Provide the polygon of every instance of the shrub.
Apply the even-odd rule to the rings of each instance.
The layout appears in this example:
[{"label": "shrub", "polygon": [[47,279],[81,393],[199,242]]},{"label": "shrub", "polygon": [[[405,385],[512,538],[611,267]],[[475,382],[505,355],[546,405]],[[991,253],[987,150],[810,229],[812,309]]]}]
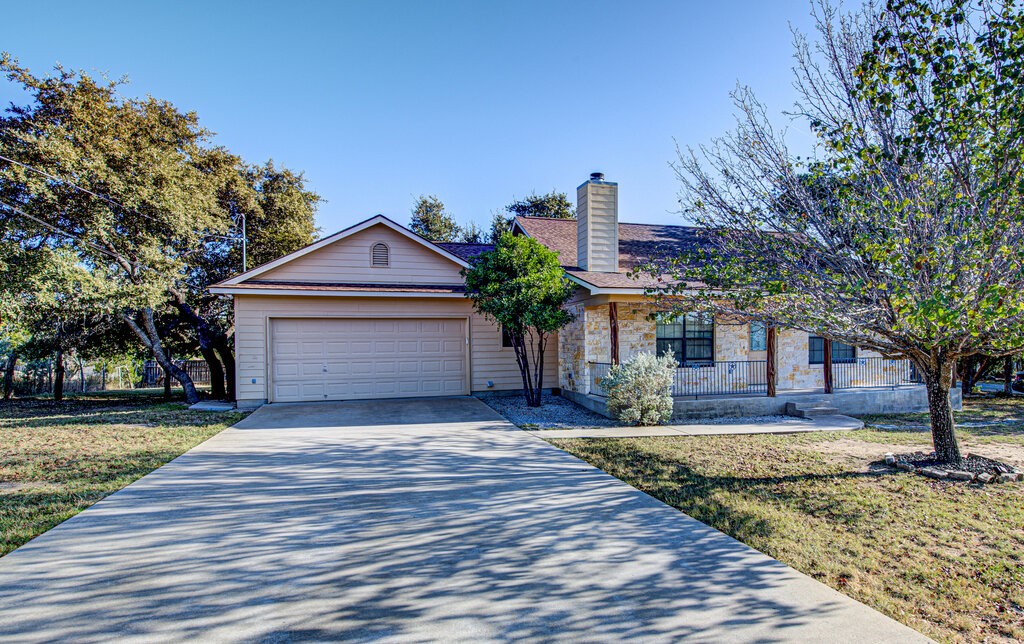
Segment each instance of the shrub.
[{"label": "shrub", "polygon": [[662,424],[670,419],[673,413],[672,382],[677,363],[670,353],[659,358],[648,352],[642,352],[635,355],[626,363],[612,367],[603,383],[607,396],[608,409],[618,420],[635,425],[649,425]]}]

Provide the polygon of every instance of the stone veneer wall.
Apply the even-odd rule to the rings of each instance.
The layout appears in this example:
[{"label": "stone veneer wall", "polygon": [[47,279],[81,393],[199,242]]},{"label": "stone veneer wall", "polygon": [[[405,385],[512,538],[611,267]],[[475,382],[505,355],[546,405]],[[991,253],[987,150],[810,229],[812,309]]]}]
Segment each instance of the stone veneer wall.
[{"label": "stone veneer wall", "polygon": [[585,327],[584,306],[580,304],[571,304],[565,308],[574,318],[558,332],[559,387],[563,389],[584,394],[588,393],[587,381],[588,373],[586,362]]},{"label": "stone veneer wall", "polygon": [[808,358],[808,334],[804,331],[792,329],[781,329],[777,335],[777,389],[799,389],[820,388],[824,387],[823,367],[819,365],[810,365]]},{"label": "stone veneer wall", "polygon": [[[591,306],[576,303],[566,307],[575,319],[559,332],[559,386],[584,395],[590,392],[589,362],[611,363],[610,324],[607,305]],[[655,308],[650,304],[641,302],[618,302],[619,356],[622,362],[642,351],[656,352],[656,324],[649,316]],[[715,359],[719,362],[748,360],[749,338],[749,326],[744,323],[715,323]],[[716,369],[702,368],[693,370],[690,379],[705,380],[716,377]]]},{"label": "stone veneer wall", "polygon": [[[626,361],[635,354],[645,351],[651,353],[656,352],[656,329],[655,322],[647,317],[653,312],[653,305],[642,303],[624,302],[618,304],[619,348],[620,361]],[[610,354],[610,336],[608,340]]]},{"label": "stone veneer wall", "polygon": [[[558,338],[559,372],[559,387],[582,394],[591,393],[589,362],[607,363],[611,361],[610,325],[607,305],[585,307],[581,302],[567,307],[575,319],[560,331]],[[729,389],[739,392],[746,388],[748,382],[764,383],[766,376],[761,365],[746,366],[747,371],[735,373],[727,363],[734,361],[744,362],[750,360],[748,323],[719,320],[715,323],[715,368],[695,368],[682,375],[680,383],[693,387],[710,386],[715,378],[729,383]],[[777,390],[813,389],[825,386],[822,365],[810,365],[808,358],[808,333],[799,330],[783,329],[777,334]],[[656,324],[648,316],[654,310],[652,305],[639,302],[620,302],[618,306],[620,360],[625,361],[638,352],[656,350]],[[852,378],[843,378],[844,365],[836,364],[834,370],[836,382],[852,380],[852,384],[864,384]],[[857,355],[864,358],[878,356],[875,352],[859,349]],[[883,366],[886,371],[904,368],[898,362]]]}]

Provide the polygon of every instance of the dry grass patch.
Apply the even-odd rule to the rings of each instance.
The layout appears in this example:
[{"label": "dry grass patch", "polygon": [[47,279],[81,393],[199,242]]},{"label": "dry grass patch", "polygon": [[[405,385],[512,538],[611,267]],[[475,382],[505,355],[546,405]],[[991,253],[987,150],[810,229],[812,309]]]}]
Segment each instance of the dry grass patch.
[{"label": "dry grass patch", "polygon": [[[552,441],[555,444],[690,515],[940,641],[1015,641],[1024,639],[1024,484],[988,485],[953,483],[897,472],[878,466],[884,452],[930,446],[927,430],[910,428],[921,418],[886,416],[883,420],[866,419],[870,424],[864,431],[764,436],[676,437]],[[960,434],[968,450],[1015,462],[1024,459],[1024,422],[963,429]],[[1024,403],[997,401],[992,410],[973,400],[960,419],[1004,420],[1015,415],[1024,418]],[[870,422],[899,425],[897,430],[876,430]]]},{"label": "dry grass patch", "polygon": [[8,552],[162,465],[244,417],[245,413],[216,413],[191,411],[179,402],[162,403],[156,395],[119,392],[74,397],[58,403],[48,399],[36,399],[0,402],[0,438],[4,447],[0,456],[0,556]]}]

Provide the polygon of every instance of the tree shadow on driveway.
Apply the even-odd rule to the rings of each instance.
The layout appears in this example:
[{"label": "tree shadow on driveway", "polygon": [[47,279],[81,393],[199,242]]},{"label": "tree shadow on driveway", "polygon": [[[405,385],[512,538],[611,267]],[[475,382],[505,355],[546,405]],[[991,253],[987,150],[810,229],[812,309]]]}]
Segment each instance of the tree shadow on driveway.
[{"label": "tree shadow on driveway", "polygon": [[112,638],[238,640],[627,640],[727,639],[741,641],[825,640],[909,640],[914,632],[665,505],[501,420],[479,401],[465,401],[427,411],[422,404],[343,406],[281,413],[277,419],[258,413],[0,560],[0,635],[3,639],[100,640]]}]

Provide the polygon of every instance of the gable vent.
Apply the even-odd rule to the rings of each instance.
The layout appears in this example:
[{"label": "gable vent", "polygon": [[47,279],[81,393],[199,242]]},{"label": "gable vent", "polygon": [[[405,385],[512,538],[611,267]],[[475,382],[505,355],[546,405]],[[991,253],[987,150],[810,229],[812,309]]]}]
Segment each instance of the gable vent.
[{"label": "gable vent", "polygon": [[376,267],[389,267],[389,249],[387,245],[381,242],[378,242],[373,245],[371,249],[371,266]]}]

